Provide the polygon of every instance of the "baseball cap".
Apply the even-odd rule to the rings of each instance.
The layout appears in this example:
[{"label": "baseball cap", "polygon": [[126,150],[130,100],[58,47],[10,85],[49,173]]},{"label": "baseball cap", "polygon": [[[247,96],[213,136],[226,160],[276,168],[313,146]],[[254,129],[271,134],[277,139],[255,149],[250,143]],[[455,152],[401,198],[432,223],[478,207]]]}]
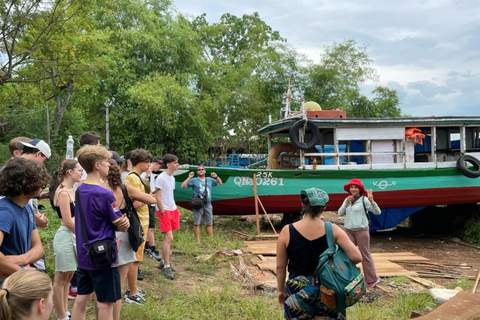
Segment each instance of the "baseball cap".
[{"label": "baseball cap", "polygon": [[329,198],[328,194],[324,191],[320,189],[314,187],[303,190],[301,190],[301,199],[305,198],[303,197],[308,197],[311,206],[319,206],[324,207],[328,204]]},{"label": "baseball cap", "polygon": [[196,167],[198,168],[197,169],[201,168],[205,169],[205,166],[204,165],[200,165]]},{"label": "baseball cap", "polygon": [[28,142],[24,142],[20,141],[16,143],[16,147],[21,150],[23,150],[25,146],[31,148],[39,150],[42,154],[46,156],[46,158],[50,158],[51,156],[51,150],[49,146],[44,140],[38,139],[34,139]]},{"label": "baseball cap", "polygon": [[125,161],[124,157],[121,156],[115,151],[110,150],[110,151],[112,154],[111,158],[113,159],[119,164],[123,163]]},{"label": "baseball cap", "polygon": [[164,164],[163,159],[162,157],[155,157],[152,162],[158,163],[158,164],[162,165]]},{"label": "baseball cap", "polygon": [[131,151],[129,151],[123,156],[124,158],[124,160],[129,160],[131,155]]}]

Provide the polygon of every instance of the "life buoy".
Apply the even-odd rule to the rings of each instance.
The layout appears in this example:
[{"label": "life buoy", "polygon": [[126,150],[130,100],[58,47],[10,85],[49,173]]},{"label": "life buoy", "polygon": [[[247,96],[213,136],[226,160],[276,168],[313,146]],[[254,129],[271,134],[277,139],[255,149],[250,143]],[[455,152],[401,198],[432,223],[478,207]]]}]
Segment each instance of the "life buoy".
[{"label": "life buoy", "polygon": [[[315,123],[311,121],[307,120],[299,120],[292,126],[289,132],[290,140],[291,144],[298,149],[305,151],[313,147],[316,143],[318,139],[319,135],[319,130]],[[299,130],[305,126],[309,129],[311,133],[311,137],[310,141],[306,142],[299,142]]]},{"label": "life buoy", "polygon": [[271,169],[280,169],[280,167],[277,159],[281,152],[290,152],[294,153],[299,151],[293,145],[289,143],[279,143],[281,144],[276,144],[270,151],[267,158],[269,167]]},{"label": "life buoy", "polygon": [[[460,172],[464,175],[469,178],[476,178],[480,177],[480,162],[477,158],[470,155],[462,155],[457,161],[456,166],[459,172]],[[466,165],[465,163],[469,163],[474,166],[474,170],[470,170]]]}]

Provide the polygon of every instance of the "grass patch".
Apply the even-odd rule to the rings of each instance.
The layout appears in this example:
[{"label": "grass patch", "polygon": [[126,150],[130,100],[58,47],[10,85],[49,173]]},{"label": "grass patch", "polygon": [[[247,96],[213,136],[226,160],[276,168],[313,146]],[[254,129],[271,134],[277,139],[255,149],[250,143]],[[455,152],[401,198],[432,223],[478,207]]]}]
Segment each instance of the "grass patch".
[{"label": "grass patch", "polygon": [[[201,229],[202,246],[197,246],[193,233],[193,217],[191,212],[181,209],[181,223],[180,230],[175,232],[172,247],[173,253],[171,258],[172,264],[178,272],[174,281],[166,280],[157,268],[158,263],[147,256],[140,266],[145,275],[145,279],[137,284],[147,292],[147,302],[145,306],[123,303],[121,318],[150,320],[165,319],[229,319],[238,320],[243,319],[266,320],[283,319],[283,309],[278,306],[276,290],[266,291],[258,291],[242,285],[233,276],[230,270],[230,263],[238,266],[238,258],[215,253],[222,251],[229,252],[235,249],[243,249],[243,243],[230,231],[234,229],[252,235],[256,235],[256,224],[250,221],[240,221],[237,217],[227,218],[214,217],[214,239],[209,239],[202,224]],[[411,310],[425,311],[437,305],[428,294],[397,294],[392,297],[383,297],[370,304],[359,303],[347,310],[348,319],[360,320],[409,318]],[[39,230],[45,250],[48,274],[54,277],[54,260],[52,246],[54,236],[59,226],[59,220],[47,201],[40,201],[47,209],[47,215],[50,221],[48,228]],[[469,288],[470,280],[460,279],[451,285]],[[161,249],[163,235],[156,228],[155,234],[157,247]],[[399,285],[410,281],[406,277],[387,278]],[[93,304],[87,311],[87,320],[95,319]],[[196,258],[212,255],[209,259],[204,260]],[[245,261],[255,257],[245,256]],[[50,319],[56,319],[54,312]]]}]

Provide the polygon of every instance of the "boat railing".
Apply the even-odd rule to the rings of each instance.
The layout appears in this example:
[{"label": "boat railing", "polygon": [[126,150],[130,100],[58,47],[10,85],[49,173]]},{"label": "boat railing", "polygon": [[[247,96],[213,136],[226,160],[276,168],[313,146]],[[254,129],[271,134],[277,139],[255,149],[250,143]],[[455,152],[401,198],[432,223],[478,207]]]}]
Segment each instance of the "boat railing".
[{"label": "boat railing", "polygon": [[[448,161],[444,162],[432,162],[410,163],[386,163],[354,164],[328,165],[317,165],[317,171],[337,169],[338,170],[361,170],[373,170],[371,169],[379,170],[402,169],[418,169],[441,168],[455,168],[456,162],[454,161]],[[313,170],[313,165],[306,165],[305,168],[307,170]]]}]

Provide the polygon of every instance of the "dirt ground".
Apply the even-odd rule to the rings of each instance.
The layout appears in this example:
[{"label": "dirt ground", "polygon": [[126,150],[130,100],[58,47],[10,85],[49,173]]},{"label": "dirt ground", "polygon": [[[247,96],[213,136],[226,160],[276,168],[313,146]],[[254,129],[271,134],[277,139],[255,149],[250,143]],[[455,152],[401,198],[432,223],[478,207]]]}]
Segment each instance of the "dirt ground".
[{"label": "dirt ground", "polygon": [[[455,279],[449,276],[445,277],[439,276],[421,277],[433,282],[438,286],[455,287],[454,285],[459,278],[470,279],[473,283],[480,268],[480,248],[460,242],[458,239],[441,238],[434,235],[419,233],[407,228],[398,227],[393,230],[371,233],[371,253],[380,253],[411,252],[419,256],[424,257],[442,266],[445,273],[451,273],[455,274]],[[256,266],[251,265],[249,268],[257,280],[264,283],[267,288],[276,285],[274,275],[267,272],[260,272]],[[335,212],[327,212],[322,215],[323,219],[337,224],[343,227],[343,219],[338,218]],[[413,283],[406,284],[402,290],[411,291],[425,290],[427,289],[417,283]],[[388,289],[399,289],[386,278],[380,283]],[[399,263],[407,270],[422,271],[413,265]],[[374,290],[381,295],[386,293],[376,289]],[[266,230],[262,230],[262,234],[267,234],[271,232]],[[480,294],[480,289],[476,292]],[[252,216],[246,219],[252,219]]]}]

